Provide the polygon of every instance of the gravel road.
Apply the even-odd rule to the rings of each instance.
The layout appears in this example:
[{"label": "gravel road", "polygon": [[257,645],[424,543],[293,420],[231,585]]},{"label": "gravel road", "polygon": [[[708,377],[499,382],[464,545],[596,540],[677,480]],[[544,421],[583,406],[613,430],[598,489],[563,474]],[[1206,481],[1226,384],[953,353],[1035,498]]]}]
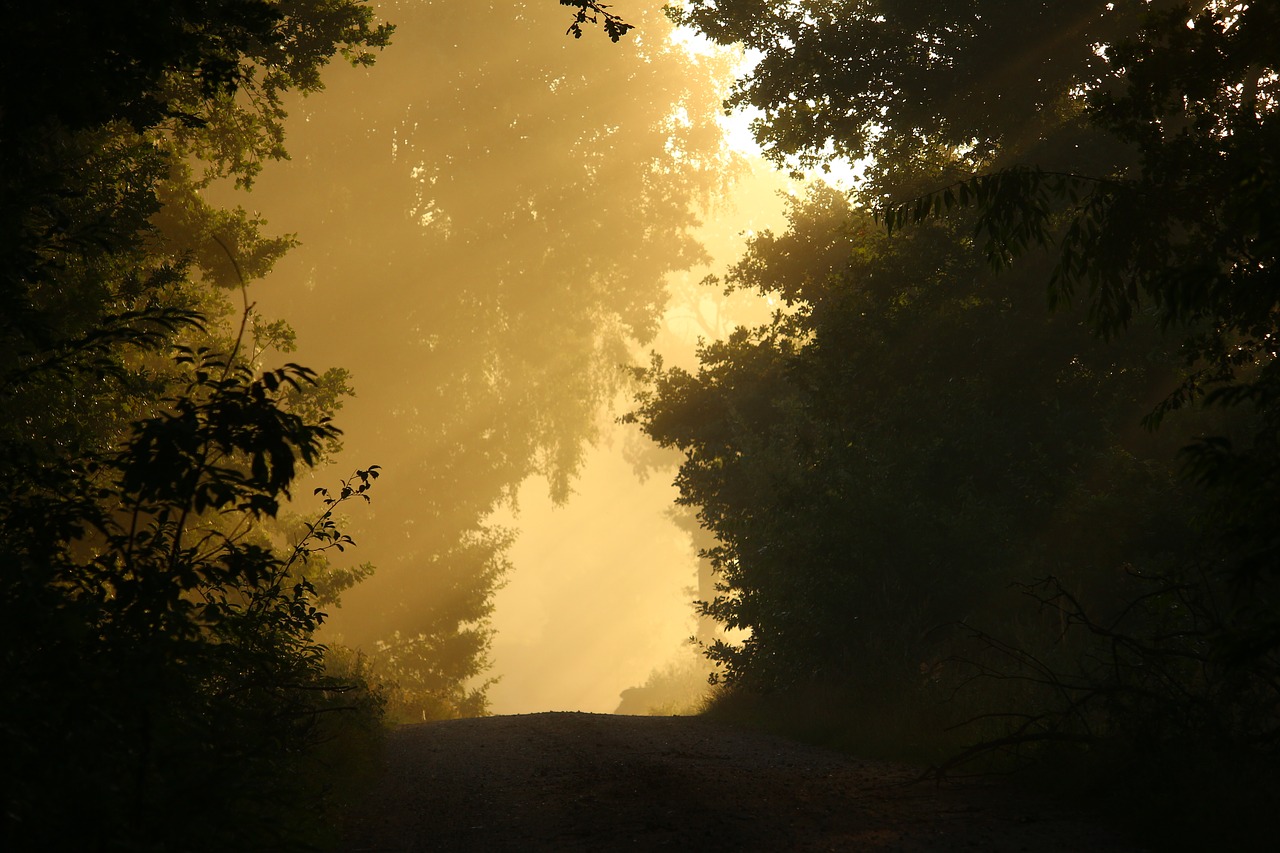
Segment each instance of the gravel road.
[{"label": "gravel road", "polygon": [[991,781],[913,782],[919,771],[887,762],[866,761],[691,717],[635,717],[574,713],[546,713],[427,723],[403,727],[392,733],[381,783],[348,825],[343,853],[423,853],[443,851],[716,851],[998,851],[1130,853],[1138,851],[1087,817]]}]

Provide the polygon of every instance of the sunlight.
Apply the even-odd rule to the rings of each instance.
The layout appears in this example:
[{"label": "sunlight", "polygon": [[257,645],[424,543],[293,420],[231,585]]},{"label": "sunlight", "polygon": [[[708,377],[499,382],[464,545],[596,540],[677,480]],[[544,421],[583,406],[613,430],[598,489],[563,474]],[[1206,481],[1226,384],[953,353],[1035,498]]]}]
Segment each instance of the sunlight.
[{"label": "sunlight", "polygon": [[[763,56],[759,51],[743,50],[741,46],[725,47],[718,45],[702,34],[688,28],[676,27],[669,36],[671,43],[683,49],[692,57],[732,56],[738,60],[732,64],[732,76],[736,79],[742,78],[753,70]],[[764,150],[756,140],[752,125],[765,114],[756,108],[740,108],[720,115],[717,120],[730,149],[750,159],[768,162]],[[870,159],[854,163],[846,159],[832,156],[822,168],[800,169],[802,182],[819,180],[841,190],[852,191],[864,178]],[[768,167],[781,171],[781,166],[770,162]]]}]

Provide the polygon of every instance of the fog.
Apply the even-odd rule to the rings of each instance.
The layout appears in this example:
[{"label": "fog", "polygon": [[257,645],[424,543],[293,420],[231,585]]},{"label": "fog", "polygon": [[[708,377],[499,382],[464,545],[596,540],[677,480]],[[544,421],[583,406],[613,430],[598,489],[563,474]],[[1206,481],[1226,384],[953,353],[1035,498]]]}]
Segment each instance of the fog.
[{"label": "fog", "polygon": [[[676,43],[656,4],[626,14],[640,29],[617,46],[595,32],[579,41],[564,37],[563,11],[552,3],[493,5],[385,3],[379,12],[399,26],[392,46],[372,69],[330,68],[326,93],[292,105],[286,134],[292,160],[268,165],[249,193],[216,187],[213,193],[295,233],[300,243],[250,295],[261,317],[287,319],[297,332],[297,351],[276,355],[317,369],[344,368],[354,389],[338,416],[346,450],[302,488],[333,484],[356,467],[383,466],[372,504],[349,518],[360,560],[374,563],[377,574],[348,592],[328,623],[326,639],[370,651],[393,636],[418,639],[415,653],[442,669],[436,684],[486,684],[493,713],[551,710],[610,711],[656,668],[689,658],[698,585],[696,547],[671,517],[676,458],[647,447],[636,429],[615,424],[630,399],[624,364],[645,364],[652,349],[674,364],[693,364],[696,340],[769,315],[764,301],[700,286],[703,277],[735,260],[748,233],[780,224],[785,178],[745,151],[742,119],[726,124],[719,107],[740,57]],[[469,672],[467,660],[483,660],[489,628],[488,671]]]}]

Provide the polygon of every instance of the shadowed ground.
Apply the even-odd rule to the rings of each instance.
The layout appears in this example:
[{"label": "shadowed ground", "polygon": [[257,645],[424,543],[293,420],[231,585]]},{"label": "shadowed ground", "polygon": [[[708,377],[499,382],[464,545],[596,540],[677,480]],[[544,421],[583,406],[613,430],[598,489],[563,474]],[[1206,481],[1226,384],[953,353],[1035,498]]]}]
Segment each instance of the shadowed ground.
[{"label": "shadowed ground", "polygon": [[573,713],[547,713],[428,723],[404,727],[392,733],[382,782],[348,826],[344,853],[382,851],[611,851],[616,850],[761,851],[1136,851],[1094,820],[989,781],[912,783],[918,772],[902,765],[858,759],[690,717],[631,717]]}]

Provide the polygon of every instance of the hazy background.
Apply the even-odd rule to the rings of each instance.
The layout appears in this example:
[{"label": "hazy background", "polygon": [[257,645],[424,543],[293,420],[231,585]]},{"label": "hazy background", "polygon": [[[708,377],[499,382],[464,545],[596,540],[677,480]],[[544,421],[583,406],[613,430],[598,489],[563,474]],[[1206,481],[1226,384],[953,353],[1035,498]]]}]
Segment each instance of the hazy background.
[{"label": "hazy background", "polygon": [[[635,427],[613,424],[587,458],[570,500],[558,507],[549,499],[545,482],[534,478],[521,486],[518,514],[503,513],[501,521],[521,531],[510,554],[515,569],[495,599],[493,659],[501,681],[489,690],[495,714],[546,710],[614,711],[622,690],[643,683],[652,670],[670,664],[684,664],[691,656],[688,642],[697,628],[692,603],[697,596],[697,557],[690,536],[672,520],[674,464],[651,473],[642,483],[627,456],[648,441]],[[653,345],[669,364],[692,363],[697,340],[718,322],[725,333],[737,322],[760,321],[771,308],[742,294],[725,301],[716,289],[699,287],[702,275],[737,258],[744,232],[780,225],[782,204],[776,196],[788,183],[768,165],[758,160],[709,219],[702,239],[714,253],[714,263],[672,278],[673,291],[700,295],[700,305],[681,301],[664,312],[662,332]]]},{"label": "hazy background", "polygon": [[543,0],[531,3],[384,2],[378,12],[399,27],[392,46],[372,69],[331,68],[322,96],[293,104],[287,134],[292,161],[269,166],[250,192],[231,197],[269,222],[288,223],[301,243],[250,296],[264,318],[286,318],[297,331],[297,351],[283,356],[315,368],[347,367],[356,393],[338,416],[347,449],[314,483],[325,486],[357,467],[384,466],[371,508],[352,517],[359,559],[374,562],[378,573],[348,594],[325,636],[364,649],[394,633],[419,637],[440,658],[482,654],[486,625],[493,627],[490,700],[493,713],[563,710],[612,711],[623,689],[640,684],[654,668],[688,658],[697,582],[696,546],[670,516],[675,457],[642,480],[633,469],[637,457],[664,464],[633,428],[615,424],[629,398],[623,363],[645,363],[652,348],[673,364],[693,364],[696,340],[769,315],[763,301],[699,286],[703,277],[737,259],[746,233],[779,225],[787,179],[752,155],[743,117],[726,121],[719,106],[741,56],[707,49],[673,34],[655,2],[615,9],[639,29],[617,46],[595,32],[579,41],[564,37],[565,10]]}]

